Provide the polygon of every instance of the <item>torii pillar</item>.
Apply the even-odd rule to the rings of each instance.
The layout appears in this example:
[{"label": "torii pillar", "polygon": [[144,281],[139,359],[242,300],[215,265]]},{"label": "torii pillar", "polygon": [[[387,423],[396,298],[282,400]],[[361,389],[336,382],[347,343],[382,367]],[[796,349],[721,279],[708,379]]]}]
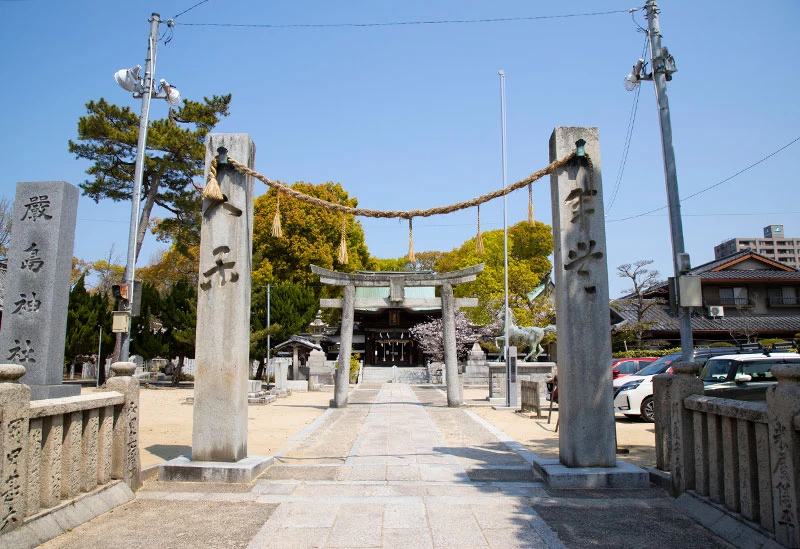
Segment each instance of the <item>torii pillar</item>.
[{"label": "torii pillar", "polygon": [[[348,399],[350,361],[355,308],[375,308],[442,307],[444,353],[448,407],[457,407],[463,404],[458,376],[455,325],[455,311],[460,307],[477,307],[477,298],[453,298],[453,286],[474,281],[479,273],[483,271],[484,264],[479,264],[462,270],[439,274],[435,273],[341,273],[311,265],[312,272],[320,277],[320,283],[344,287],[343,299],[321,299],[321,308],[342,308],[342,313],[339,357],[335,380],[334,398],[330,402],[330,406],[336,408],[346,407]],[[405,298],[404,291],[405,286],[440,286],[441,298]],[[355,298],[355,287],[390,287],[390,298]]]}]

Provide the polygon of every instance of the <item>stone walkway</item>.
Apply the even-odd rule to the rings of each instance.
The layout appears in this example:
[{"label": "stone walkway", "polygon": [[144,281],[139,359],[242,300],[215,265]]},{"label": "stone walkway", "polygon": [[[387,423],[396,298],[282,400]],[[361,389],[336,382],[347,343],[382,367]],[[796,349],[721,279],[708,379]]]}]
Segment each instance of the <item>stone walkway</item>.
[{"label": "stone walkway", "polygon": [[530,464],[465,409],[447,409],[445,393],[434,387],[387,384],[380,386],[361,385],[351,396],[348,408],[328,411],[251,486],[148,482],[133,502],[48,543],[45,547],[223,547],[392,547],[421,549],[431,547],[643,547],[657,545],[675,547],[731,547],[674,509],[668,499],[655,489],[639,493],[585,493],[553,494],[532,476]]}]

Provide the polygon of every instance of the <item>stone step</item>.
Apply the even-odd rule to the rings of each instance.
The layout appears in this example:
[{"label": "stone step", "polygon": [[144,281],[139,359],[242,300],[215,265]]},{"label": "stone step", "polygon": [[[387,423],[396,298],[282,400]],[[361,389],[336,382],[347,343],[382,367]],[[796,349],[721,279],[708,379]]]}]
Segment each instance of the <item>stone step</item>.
[{"label": "stone step", "polygon": [[[422,366],[415,367],[396,367],[396,379],[397,383],[419,384],[428,382],[428,376],[426,367]],[[372,383],[387,382],[392,381],[395,374],[395,370],[391,367],[364,367],[362,377],[362,382]]]}]

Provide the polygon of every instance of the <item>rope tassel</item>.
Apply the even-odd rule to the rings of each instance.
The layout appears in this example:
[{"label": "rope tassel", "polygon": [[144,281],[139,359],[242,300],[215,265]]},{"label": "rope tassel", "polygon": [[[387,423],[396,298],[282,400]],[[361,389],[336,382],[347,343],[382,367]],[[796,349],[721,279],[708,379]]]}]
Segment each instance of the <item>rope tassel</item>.
[{"label": "rope tassel", "polygon": [[409,246],[408,261],[411,263],[415,263],[416,261],[413,244],[413,218],[409,218]]},{"label": "rope tassel", "polygon": [[212,160],[209,166],[209,178],[207,183],[201,194],[202,197],[209,200],[217,202],[222,202],[224,198],[217,180],[217,168],[218,160],[215,156]]},{"label": "rope tassel", "polygon": [[477,229],[476,246],[476,251],[478,255],[483,255],[485,250],[482,236],[480,220],[480,204],[477,208],[478,215],[478,219],[477,223],[478,225]]},{"label": "rope tassel", "polygon": [[278,238],[283,238],[283,233],[281,225],[280,210],[280,192],[278,191],[277,195],[276,208],[276,212],[273,220],[271,233],[273,237]]},{"label": "rope tassel", "polygon": [[530,183],[528,186],[528,222],[531,226],[535,225],[534,215],[533,194],[532,190],[532,186]]},{"label": "rope tassel", "polygon": [[341,236],[340,243],[338,253],[338,260],[340,264],[344,265],[348,264],[349,260],[347,247],[346,234],[346,218],[344,214],[342,215]]}]

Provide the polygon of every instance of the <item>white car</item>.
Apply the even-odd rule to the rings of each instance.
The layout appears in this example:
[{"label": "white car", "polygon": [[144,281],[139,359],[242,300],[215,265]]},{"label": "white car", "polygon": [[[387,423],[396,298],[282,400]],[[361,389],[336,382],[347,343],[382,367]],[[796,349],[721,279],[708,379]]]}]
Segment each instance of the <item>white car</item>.
[{"label": "white car", "polygon": [[[640,416],[645,421],[654,422],[653,381],[654,374],[671,373],[671,364],[682,357],[680,353],[674,353],[664,356],[632,375],[613,380],[614,411],[630,417]],[[693,360],[703,366],[710,357],[719,355],[730,354],[731,350],[723,347],[695,349],[693,353]],[[740,349],[740,353],[756,352],[760,349]]]},{"label": "white car", "polygon": [[635,374],[613,380],[614,408],[615,413],[621,413],[629,417],[639,416],[646,421],[653,422],[654,418],[653,388],[652,379],[655,374],[670,373],[670,366],[672,362],[680,358],[680,353],[675,353],[663,357],[651,363]]}]

